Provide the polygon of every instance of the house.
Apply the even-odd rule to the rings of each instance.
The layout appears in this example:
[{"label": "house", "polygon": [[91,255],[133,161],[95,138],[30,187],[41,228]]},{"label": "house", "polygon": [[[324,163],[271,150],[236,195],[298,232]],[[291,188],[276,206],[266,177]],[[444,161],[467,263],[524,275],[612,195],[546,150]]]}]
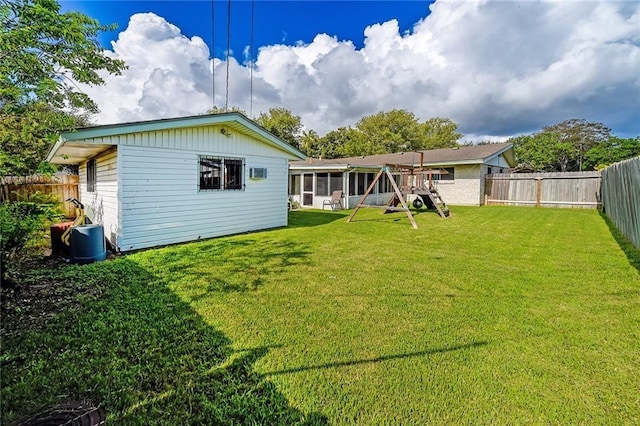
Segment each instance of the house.
[{"label": "house", "polygon": [[[289,191],[290,199],[298,203],[303,207],[322,208],[324,200],[329,200],[333,191],[340,189],[345,193],[344,208],[354,208],[381,167],[386,164],[395,164],[419,167],[422,161],[423,168],[441,172],[433,175],[434,182],[443,199],[447,204],[458,205],[481,205],[484,201],[484,179],[487,174],[504,172],[514,166],[513,146],[509,142],[410,152],[331,159],[311,159],[290,162],[290,172]],[[376,186],[365,202],[374,205],[384,205],[392,195],[393,189],[388,179],[382,179]],[[401,171],[395,171],[396,183],[401,184]]]},{"label": "house", "polygon": [[80,184],[79,193],[87,215],[92,222],[104,225],[105,236],[117,250],[126,251],[287,225],[287,195],[288,161],[306,158],[303,154],[240,113],[226,113],[91,127],[64,133],[50,151],[46,160],[54,164],[79,165]]}]

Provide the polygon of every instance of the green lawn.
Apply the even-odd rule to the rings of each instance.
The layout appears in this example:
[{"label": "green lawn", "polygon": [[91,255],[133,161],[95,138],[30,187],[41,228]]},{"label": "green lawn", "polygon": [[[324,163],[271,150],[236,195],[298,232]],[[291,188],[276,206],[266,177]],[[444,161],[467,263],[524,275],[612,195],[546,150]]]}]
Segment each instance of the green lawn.
[{"label": "green lawn", "polygon": [[404,214],[383,215],[375,209],[359,211],[353,223],[346,223],[347,212],[292,211],[288,228],[144,251],[99,264],[30,271],[25,282],[64,283],[77,291],[71,310],[2,338],[2,417],[9,421],[45,405],[81,397],[103,404],[114,424],[283,424],[302,423],[317,424],[532,423],[639,424],[640,416],[640,251],[617,241],[598,211],[586,210],[493,207],[453,207],[453,216],[445,220],[432,213],[420,212],[415,217],[420,229],[413,230]]}]

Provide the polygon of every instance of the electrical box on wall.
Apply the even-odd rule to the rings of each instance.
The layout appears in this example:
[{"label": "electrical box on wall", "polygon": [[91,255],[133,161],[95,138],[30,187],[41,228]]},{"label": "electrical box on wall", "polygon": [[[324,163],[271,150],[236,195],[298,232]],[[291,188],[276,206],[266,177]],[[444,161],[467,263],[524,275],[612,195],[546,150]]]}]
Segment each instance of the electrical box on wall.
[{"label": "electrical box on wall", "polygon": [[267,168],[250,168],[250,178],[253,179],[266,179],[267,177]]}]

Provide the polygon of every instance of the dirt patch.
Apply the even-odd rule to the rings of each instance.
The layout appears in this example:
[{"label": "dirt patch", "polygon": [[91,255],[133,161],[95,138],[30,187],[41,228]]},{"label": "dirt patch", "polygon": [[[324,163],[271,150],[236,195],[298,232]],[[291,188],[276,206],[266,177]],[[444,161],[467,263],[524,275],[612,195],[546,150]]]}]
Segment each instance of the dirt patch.
[{"label": "dirt patch", "polygon": [[62,278],[56,272],[67,266],[64,260],[58,257],[41,257],[26,260],[21,263],[12,276],[13,284],[0,290],[0,309],[1,313],[0,334],[1,338],[16,336],[33,329],[42,329],[53,318],[62,312],[78,309],[81,305],[80,300],[89,297],[99,297],[103,289],[94,287],[78,285]]}]

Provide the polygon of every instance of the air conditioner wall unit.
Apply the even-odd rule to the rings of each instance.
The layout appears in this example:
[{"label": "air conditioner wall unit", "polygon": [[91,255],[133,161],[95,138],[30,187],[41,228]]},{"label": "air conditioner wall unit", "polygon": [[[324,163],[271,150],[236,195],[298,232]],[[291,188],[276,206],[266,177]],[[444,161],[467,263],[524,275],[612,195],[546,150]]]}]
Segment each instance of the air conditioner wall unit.
[{"label": "air conditioner wall unit", "polygon": [[266,179],[267,177],[267,168],[250,168],[250,178],[253,179]]}]

